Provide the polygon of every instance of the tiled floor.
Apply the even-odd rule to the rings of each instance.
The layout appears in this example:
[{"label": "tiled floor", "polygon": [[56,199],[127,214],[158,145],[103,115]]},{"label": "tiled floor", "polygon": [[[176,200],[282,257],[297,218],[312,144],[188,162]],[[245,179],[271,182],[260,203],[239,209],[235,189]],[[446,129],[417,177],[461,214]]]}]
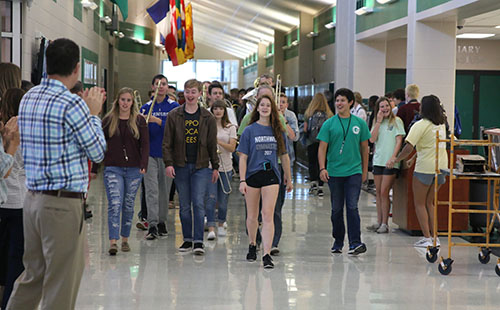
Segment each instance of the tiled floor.
[{"label": "tiled floor", "polygon": [[[128,253],[119,252],[115,257],[108,256],[107,211],[106,200],[101,179],[93,181],[89,200],[93,208],[94,216],[87,224],[88,233],[87,262],[76,309],[300,309],[500,309],[500,278],[494,272],[495,256],[487,266],[477,261],[477,248],[453,248],[453,272],[448,276],[442,276],[437,269],[437,263],[429,264],[425,258],[425,251],[411,247],[418,237],[411,237],[395,229],[390,234],[380,235],[362,231],[362,237],[368,248],[367,254],[357,257],[350,257],[346,254],[332,255],[330,249],[332,243],[331,232],[329,192],[325,191],[325,198],[309,197],[303,175],[297,174],[294,192],[288,195],[283,210],[283,234],[280,246],[281,255],[275,258],[276,268],[270,272],[262,268],[260,259],[254,263],[248,263],[245,259],[248,243],[245,230],[243,197],[236,190],[231,194],[228,215],[228,235],[215,241],[205,242],[206,255],[202,257],[179,253],[176,249],[183,241],[177,209],[169,209],[167,227],[170,235],[162,240],[144,241],[145,232],[133,228],[130,240],[132,251]],[[376,213],[372,195],[363,192],[359,204],[363,228],[375,221]],[[443,252],[446,252],[446,241],[442,238]]]}]

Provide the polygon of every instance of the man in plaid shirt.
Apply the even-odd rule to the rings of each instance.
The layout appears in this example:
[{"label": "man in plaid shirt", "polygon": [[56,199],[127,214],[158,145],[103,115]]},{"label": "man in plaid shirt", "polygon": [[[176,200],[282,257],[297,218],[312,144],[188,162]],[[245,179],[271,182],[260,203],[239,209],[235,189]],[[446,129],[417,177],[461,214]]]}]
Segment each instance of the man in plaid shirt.
[{"label": "man in plaid shirt", "polygon": [[74,309],[78,291],[84,267],[83,239],[85,235],[85,227],[83,223],[83,196],[88,184],[88,169],[87,158],[94,162],[103,161],[106,145],[100,119],[96,116],[100,113],[105,96],[103,89],[96,87],[86,91],[81,98],[69,92],[78,80],[80,69],[79,47],[72,41],[67,39],[58,39],[50,43],[46,51],[48,78],[42,80],[40,85],[31,89],[23,98],[20,105],[18,120],[28,189],[23,208],[25,244],[25,250],[23,260],[26,269],[16,282],[7,309],[37,309],[41,299],[41,309]]}]

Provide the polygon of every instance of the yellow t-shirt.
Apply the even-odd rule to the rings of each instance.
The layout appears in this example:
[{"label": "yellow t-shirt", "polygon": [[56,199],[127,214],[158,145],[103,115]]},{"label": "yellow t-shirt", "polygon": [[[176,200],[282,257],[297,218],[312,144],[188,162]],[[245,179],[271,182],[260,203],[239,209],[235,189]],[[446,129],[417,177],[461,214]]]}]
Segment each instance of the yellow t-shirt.
[{"label": "yellow t-shirt", "polygon": [[[436,125],[426,119],[422,119],[414,124],[411,128],[406,138],[406,141],[415,147],[417,151],[417,155],[415,171],[420,173],[435,174],[436,137],[436,131],[439,131],[439,135],[440,139],[445,139],[446,133],[445,125]],[[439,145],[439,163],[438,165],[439,169],[448,169],[448,159],[446,149],[446,143],[442,142]]]}]

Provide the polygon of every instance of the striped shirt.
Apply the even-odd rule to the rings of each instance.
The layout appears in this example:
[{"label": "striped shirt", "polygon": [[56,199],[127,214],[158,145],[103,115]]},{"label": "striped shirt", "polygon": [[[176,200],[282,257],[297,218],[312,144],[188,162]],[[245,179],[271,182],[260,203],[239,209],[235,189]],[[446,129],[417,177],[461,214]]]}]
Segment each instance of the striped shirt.
[{"label": "striped shirt", "polygon": [[20,105],[18,121],[21,139],[21,146],[26,174],[26,182],[28,190],[57,190],[62,189],[75,192],[86,192],[88,185],[88,159],[94,162],[99,162],[103,161],[106,144],[101,125],[101,120],[96,116],[91,116],[87,104],[78,96],[69,92],[62,82],[54,79],[43,79],[41,84],[31,89],[23,98]]},{"label": "striped shirt", "polygon": [[3,145],[3,141],[1,135],[0,136],[0,204],[4,204],[7,200],[7,186],[4,177],[13,165],[13,157],[9,154],[5,153]]}]

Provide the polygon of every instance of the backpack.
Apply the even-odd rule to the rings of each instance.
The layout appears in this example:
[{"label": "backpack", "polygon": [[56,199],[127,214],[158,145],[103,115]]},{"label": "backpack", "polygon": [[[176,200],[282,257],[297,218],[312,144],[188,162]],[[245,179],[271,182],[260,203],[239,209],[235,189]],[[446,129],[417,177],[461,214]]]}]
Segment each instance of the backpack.
[{"label": "backpack", "polygon": [[308,120],[308,140],[312,143],[318,142],[316,138],[323,124],[327,119],[327,116],[325,112],[321,111],[316,111]]}]

